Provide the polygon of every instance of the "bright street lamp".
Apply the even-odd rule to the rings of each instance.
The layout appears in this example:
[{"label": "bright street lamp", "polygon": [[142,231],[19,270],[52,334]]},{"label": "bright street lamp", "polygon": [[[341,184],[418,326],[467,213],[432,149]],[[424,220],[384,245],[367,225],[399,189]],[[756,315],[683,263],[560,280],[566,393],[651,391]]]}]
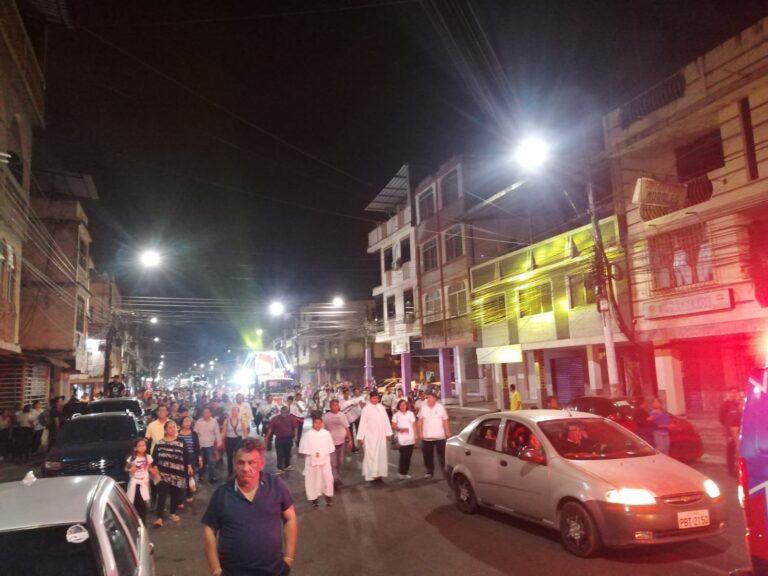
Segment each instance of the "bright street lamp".
[{"label": "bright street lamp", "polygon": [[141,254],[140,258],[141,264],[145,267],[156,267],[161,263],[161,257],[158,251],[152,250],[146,250]]},{"label": "bright street lamp", "polygon": [[153,341],[156,343],[160,341],[160,338],[159,337],[155,337],[154,336]]},{"label": "bright street lamp", "polygon": [[257,329],[256,331],[256,335],[260,337],[263,335],[263,330],[261,329]]},{"label": "bright street lamp", "polygon": [[546,163],[549,153],[549,147],[546,142],[539,138],[535,137],[529,137],[520,142],[514,152],[514,159],[519,166],[527,171],[533,171],[537,170]]},{"label": "bright street lamp", "polygon": [[163,359],[166,357],[164,356],[166,355],[162,354],[160,356],[161,359]]},{"label": "bright street lamp", "polygon": [[154,317],[150,318],[150,323],[152,324],[156,324],[158,323],[158,319],[157,317]]},{"label": "bright street lamp", "polygon": [[335,296],[332,301],[332,305],[337,308],[343,307],[344,303],[344,299],[339,296]]},{"label": "bright street lamp", "polygon": [[273,301],[269,306],[269,311],[272,316],[279,316],[283,315],[285,311],[285,307],[283,303],[278,301]]}]

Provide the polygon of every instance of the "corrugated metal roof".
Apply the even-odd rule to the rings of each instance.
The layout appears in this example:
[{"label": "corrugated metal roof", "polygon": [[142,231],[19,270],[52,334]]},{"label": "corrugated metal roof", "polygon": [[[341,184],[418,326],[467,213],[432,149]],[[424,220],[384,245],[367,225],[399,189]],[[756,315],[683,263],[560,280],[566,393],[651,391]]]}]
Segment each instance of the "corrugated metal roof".
[{"label": "corrugated metal roof", "polygon": [[410,185],[409,168],[408,164],[404,164],[370,204],[364,210],[371,212],[384,212],[390,215],[407,204],[410,193]]}]

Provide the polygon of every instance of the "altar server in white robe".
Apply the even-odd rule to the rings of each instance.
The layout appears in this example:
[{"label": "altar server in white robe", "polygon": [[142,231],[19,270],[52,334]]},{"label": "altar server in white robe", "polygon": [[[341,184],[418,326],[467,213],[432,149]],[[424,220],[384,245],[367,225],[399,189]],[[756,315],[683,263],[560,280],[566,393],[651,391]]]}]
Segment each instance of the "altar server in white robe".
[{"label": "altar server in white robe", "polygon": [[380,398],[378,392],[374,390],[370,395],[369,403],[363,408],[357,434],[358,445],[364,448],[364,456],[362,470],[365,481],[381,481],[388,473],[388,442],[393,432],[385,409],[379,402]]},{"label": "altar server in white robe", "polygon": [[314,418],[312,429],[302,436],[298,452],[305,455],[305,467],[304,471],[305,481],[305,491],[314,508],[319,506],[318,500],[321,495],[325,496],[326,506],[331,506],[334,493],[334,484],[331,463],[331,454],[335,452],[335,447],[330,433],[324,427],[322,418]]}]

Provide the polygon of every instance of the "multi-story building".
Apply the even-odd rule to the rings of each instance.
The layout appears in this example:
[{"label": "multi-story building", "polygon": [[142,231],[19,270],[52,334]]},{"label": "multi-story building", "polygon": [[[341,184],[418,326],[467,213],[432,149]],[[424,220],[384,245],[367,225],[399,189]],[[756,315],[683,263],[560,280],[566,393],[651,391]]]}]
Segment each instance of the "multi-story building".
[{"label": "multi-story building", "polygon": [[366,207],[366,211],[386,215],[388,219],[375,227],[368,235],[368,253],[378,255],[381,274],[381,283],[373,289],[375,338],[376,342],[388,344],[392,356],[400,356],[400,376],[408,392],[413,378],[412,356],[414,350],[420,347],[419,297],[416,261],[413,249],[415,245],[415,230],[412,219],[410,170],[408,165],[403,165],[373,201]]},{"label": "multi-story building", "polygon": [[25,238],[35,232],[28,228],[33,129],[43,126],[44,102],[44,77],[30,36],[15,1],[0,2],[0,268],[0,406],[18,409],[23,405],[37,399],[48,399],[48,363],[41,359],[22,355],[19,339],[21,312],[20,282],[24,256],[23,249]]},{"label": "multi-story building", "polygon": [[468,394],[480,393],[476,358],[477,336],[470,313],[470,269],[475,261],[491,258],[508,249],[510,239],[516,236],[514,229],[519,223],[517,218],[497,213],[481,216],[472,215],[476,207],[488,204],[487,200],[509,184],[510,175],[495,170],[485,161],[468,162],[453,158],[415,186],[416,250],[422,343],[423,349],[437,349],[442,400],[453,403],[452,381],[459,403],[463,403]]},{"label": "multi-story building", "polygon": [[368,385],[372,380],[379,381],[391,375],[389,364],[389,348],[384,344],[376,343],[369,321],[374,301],[363,300],[340,303],[314,303],[301,306],[293,328],[294,332],[285,349],[286,355],[290,362],[294,363],[300,384],[315,386],[347,381],[359,386]]},{"label": "multi-story building", "polygon": [[124,375],[126,386],[133,387],[138,385],[138,377],[142,370],[141,351],[136,334],[141,326],[141,320],[136,321],[134,316],[125,314],[119,289],[116,283],[107,273],[92,273],[90,281],[90,303],[88,317],[88,335],[86,341],[86,362],[82,372],[70,375],[70,383],[80,393],[94,394],[102,390],[106,380],[117,374]]},{"label": "multi-story building", "polygon": [[88,312],[90,295],[89,282],[92,265],[90,255],[91,237],[88,228],[88,218],[78,198],[98,199],[91,177],[77,174],[47,172],[35,181],[40,183],[40,191],[30,199],[30,226],[34,226],[35,232],[24,245],[25,252],[21,291],[22,325],[20,332],[20,343],[24,352],[48,358],[53,367],[53,390],[59,394],[71,394],[69,374],[85,371],[87,363]]},{"label": "multi-story building", "polygon": [[[484,367],[485,380],[500,408],[505,408],[506,399],[502,392],[508,384],[515,384],[527,404],[541,405],[546,395],[555,395],[563,406],[572,398],[586,394],[615,394],[622,391],[630,393],[641,391],[644,380],[640,368],[641,350],[626,344],[627,338],[615,320],[611,328],[616,347],[621,390],[608,390],[604,329],[600,312],[597,307],[594,239],[591,225],[585,225],[528,245],[477,265],[471,269],[472,291],[472,315],[478,328],[481,347],[477,349],[478,363]],[[611,287],[617,307],[613,316],[629,317],[629,301],[620,226],[616,215],[600,220],[602,244],[612,271]]]},{"label": "multi-story building", "polygon": [[652,344],[658,390],[672,413],[711,412],[718,407],[727,388],[743,386],[752,367],[764,364],[768,321],[768,62],[768,19],[763,19],[603,118],[607,154],[612,160],[612,178],[617,193],[625,200],[632,293],[632,319],[636,338]]}]

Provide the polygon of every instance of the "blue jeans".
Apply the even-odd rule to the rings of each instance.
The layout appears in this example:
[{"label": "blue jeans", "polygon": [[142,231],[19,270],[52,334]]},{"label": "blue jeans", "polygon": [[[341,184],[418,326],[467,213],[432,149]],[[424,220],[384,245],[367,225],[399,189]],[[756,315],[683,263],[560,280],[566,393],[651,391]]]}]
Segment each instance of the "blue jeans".
[{"label": "blue jeans", "polygon": [[203,467],[200,471],[200,479],[202,480],[206,471],[208,474],[208,479],[212,481],[215,477],[214,447],[201,447],[200,450],[202,456],[203,462]]}]

